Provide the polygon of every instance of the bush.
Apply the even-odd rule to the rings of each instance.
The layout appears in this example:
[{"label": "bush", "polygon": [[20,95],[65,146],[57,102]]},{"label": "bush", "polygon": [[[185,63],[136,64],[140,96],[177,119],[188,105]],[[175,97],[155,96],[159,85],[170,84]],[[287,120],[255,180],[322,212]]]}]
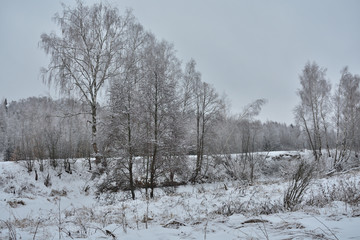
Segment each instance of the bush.
[{"label": "bush", "polygon": [[127,191],[125,190],[130,190],[129,182],[125,175],[117,168],[113,170],[106,174],[103,174],[96,187],[97,188],[96,192],[97,194],[106,193],[110,193],[119,192],[120,190]]},{"label": "bush", "polygon": [[323,207],[335,201],[340,201],[350,205],[351,206],[360,206],[360,182],[356,182],[355,180],[341,180],[336,184],[330,185],[320,185],[320,191],[313,193],[309,199],[306,203],[307,205],[319,207]]},{"label": "bush", "polygon": [[299,165],[296,171],[293,175],[291,179],[290,184],[286,191],[285,190],[284,199],[284,208],[288,210],[294,210],[297,205],[300,204],[307,189],[312,179],[313,173],[313,167],[309,164],[305,163],[307,162],[302,161]]},{"label": "bush", "polygon": [[46,187],[50,187],[52,185],[51,180],[51,179],[49,172],[44,180],[44,184]]}]

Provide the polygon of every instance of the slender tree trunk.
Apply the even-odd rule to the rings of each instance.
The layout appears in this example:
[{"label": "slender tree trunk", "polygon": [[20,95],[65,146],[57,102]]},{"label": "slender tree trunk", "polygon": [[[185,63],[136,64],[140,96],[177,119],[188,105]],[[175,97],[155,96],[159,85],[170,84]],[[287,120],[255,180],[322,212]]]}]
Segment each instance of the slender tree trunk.
[{"label": "slender tree trunk", "polygon": [[90,172],[92,170],[91,157],[89,156],[88,158],[89,170]]},{"label": "slender tree trunk", "polygon": [[201,169],[203,164],[204,154],[204,146],[205,138],[204,140],[205,136],[205,123],[206,125],[205,118],[205,105],[203,108],[203,112],[201,120],[202,121],[201,128],[201,132],[200,149],[200,166],[199,173],[201,173]]},{"label": "slender tree trunk", "polygon": [[155,167],[157,155],[157,148],[156,143],[154,146],[152,159],[150,169],[150,187],[151,189],[150,194],[150,198],[153,198],[154,196],[155,179],[155,173],[156,167]]},{"label": "slender tree trunk", "polygon": [[322,142],[320,126],[319,112],[318,105],[316,108],[316,126],[317,132],[316,130],[318,141],[318,158],[320,161],[320,159],[322,155]]},{"label": "slender tree trunk", "polygon": [[[318,108],[312,100],[310,104],[311,104],[312,118],[314,130],[314,147],[313,151],[315,156],[315,160],[317,161],[320,159],[321,153],[321,138],[319,130],[318,119]],[[318,151],[320,152],[317,152]]]},{"label": "slender tree trunk", "polygon": [[135,190],[133,178],[133,167],[132,156],[130,156],[129,159],[129,165],[128,163],[129,169],[129,173],[130,183],[130,187],[132,198],[134,201],[135,199]]},{"label": "slender tree trunk", "polygon": [[153,198],[154,196],[155,179],[156,165],[158,150],[158,133],[159,135],[158,128],[158,86],[158,77],[156,73],[155,74],[155,81],[156,79],[155,86],[155,99],[154,120],[154,143],[153,154],[151,163],[150,168],[150,185],[151,189],[150,194],[150,198]]},{"label": "slender tree trunk", "polygon": [[[128,138],[129,150],[128,148],[129,154],[128,165],[129,177],[129,181],[132,198],[134,201],[135,199],[135,189],[133,177],[133,150],[132,145],[130,145],[132,140],[131,139],[131,129],[129,124],[128,126]],[[130,122],[127,123],[130,124]]]},{"label": "slender tree trunk", "polygon": [[333,165],[334,169],[336,167],[338,160],[339,145],[340,145],[339,141],[340,137],[340,92],[341,94],[340,88],[338,88],[336,98],[336,103],[335,101],[336,107],[336,136],[335,149],[335,153]]},{"label": "slender tree trunk", "polygon": [[328,157],[331,157],[330,147],[329,145],[328,136],[328,132],[326,123],[325,118],[323,111],[321,111],[321,116],[323,124],[324,131],[325,135],[326,147],[328,153]]},{"label": "slender tree trunk", "polygon": [[131,103],[132,105],[131,91],[132,90],[128,89],[128,105],[127,122],[128,142],[128,152],[129,156],[128,163],[129,179],[130,189],[133,201],[134,199],[135,201],[135,189],[133,175],[133,159],[134,151],[133,153],[132,134],[131,115],[131,107],[132,109]]},{"label": "slender tree trunk", "polygon": [[133,174],[133,155],[131,154],[130,153],[128,165],[129,175],[129,179],[130,189],[133,201],[134,199],[135,201],[135,190]]},{"label": "slender tree trunk", "polygon": [[149,179],[149,172],[150,158],[151,146],[149,142],[150,130],[149,121],[147,121],[146,126],[146,136],[147,140],[146,147],[146,167],[145,184],[145,188],[146,196],[148,199],[148,195]]},{"label": "slender tree trunk", "polygon": [[[252,140],[251,149],[249,153],[250,163],[250,181],[252,185],[254,182],[254,171],[256,162],[255,162],[256,160],[254,156],[255,148],[255,140],[256,132],[255,129],[252,137]],[[251,129],[250,131],[250,138],[251,136]]]},{"label": "slender tree trunk", "polygon": [[196,166],[194,175],[192,180],[194,184],[196,182],[198,175],[201,170],[201,149],[200,132],[200,115],[199,110],[197,110],[196,123],[196,142],[197,140],[196,149],[196,155],[197,153],[196,160]]},{"label": "slender tree trunk", "polygon": [[95,163],[98,164],[101,162],[101,158],[98,153],[99,153],[97,143],[97,139],[96,141],[97,135],[97,112],[96,103],[92,103],[91,105],[92,123],[92,145],[95,156]]},{"label": "slender tree trunk", "polygon": [[196,97],[196,165],[194,174],[191,180],[194,184],[197,180],[198,176],[201,171],[201,160],[202,162],[201,155],[201,130],[200,132],[201,126],[201,122],[200,103],[200,99],[199,94],[200,93],[196,92],[197,96]]},{"label": "slender tree trunk", "polygon": [[313,152],[314,158],[315,156],[315,161],[317,161],[317,157],[316,148],[313,142],[310,131],[307,125],[305,118],[302,115],[302,119],[304,123],[306,133],[307,133],[310,145]]}]

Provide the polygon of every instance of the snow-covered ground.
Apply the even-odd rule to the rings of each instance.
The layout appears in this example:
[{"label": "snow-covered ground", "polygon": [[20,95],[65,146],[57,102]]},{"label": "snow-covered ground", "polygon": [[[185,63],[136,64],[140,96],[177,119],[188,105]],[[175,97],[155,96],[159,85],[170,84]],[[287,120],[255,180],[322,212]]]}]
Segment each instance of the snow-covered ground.
[{"label": "snow-covered ground", "polygon": [[[22,162],[0,162],[0,239],[7,239],[14,235],[19,239],[191,239],[360,239],[360,172],[356,170],[314,179],[299,209],[293,212],[285,211],[282,204],[284,192],[289,183],[280,178],[261,178],[251,186],[240,181],[229,181],[156,189],[154,199],[146,199],[144,190],[137,191],[137,200],[131,200],[129,192],[95,195],[95,185],[97,180],[91,180],[91,174],[80,160],[74,164],[72,175],[64,172],[60,176],[49,167],[45,172],[38,172],[39,177],[36,182],[34,172],[28,173]],[[44,181],[48,174],[51,178],[51,186],[45,187]],[[281,155],[286,158],[285,153],[271,153],[271,159]]]}]

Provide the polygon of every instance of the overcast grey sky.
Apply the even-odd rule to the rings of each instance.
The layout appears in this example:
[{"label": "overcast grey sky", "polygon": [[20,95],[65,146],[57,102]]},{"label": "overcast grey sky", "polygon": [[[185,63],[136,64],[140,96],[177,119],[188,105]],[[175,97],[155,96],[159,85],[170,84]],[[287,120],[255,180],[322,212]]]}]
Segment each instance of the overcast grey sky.
[{"label": "overcast grey sky", "polygon": [[[299,74],[307,61],[316,61],[319,65],[328,69],[327,76],[335,87],[340,77],[340,70],[345,66],[349,66],[350,72],[360,74],[360,1],[356,0],[315,0],[290,1],[250,0],[245,1],[239,0],[180,0],[176,1],[162,0],[113,0],[109,2],[120,8],[121,13],[127,7],[133,9],[134,14],[142,24],[159,38],[173,43],[184,66],[191,57],[195,59],[203,81],[213,84],[220,94],[226,93],[231,101],[231,109],[233,113],[240,112],[245,105],[258,98],[266,98],[268,101],[259,117],[263,121],[270,120],[289,123],[293,122],[293,108],[299,102],[296,91],[299,86]],[[38,46],[41,33],[49,33],[58,29],[51,19],[54,14],[63,11],[60,2],[74,6],[75,1],[35,0],[13,0],[1,2],[0,17],[0,99],[17,100],[31,96],[56,96],[44,86],[39,76],[40,67],[48,65],[48,58]],[[97,0],[85,1],[93,4]]]}]

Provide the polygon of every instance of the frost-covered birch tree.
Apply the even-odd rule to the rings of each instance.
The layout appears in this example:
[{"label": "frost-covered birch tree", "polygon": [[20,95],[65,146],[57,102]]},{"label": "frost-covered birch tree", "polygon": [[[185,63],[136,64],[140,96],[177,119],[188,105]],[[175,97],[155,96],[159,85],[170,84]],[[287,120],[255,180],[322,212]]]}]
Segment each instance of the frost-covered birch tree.
[{"label": "frost-covered birch tree", "polygon": [[178,96],[177,88],[181,75],[180,63],[175,54],[173,46],[164,40],[159,42],[155,37],[152,37],[147,47],[145,58],[146,81],[143,82],[141,88],[143,98],[142,103],[143,109],[145,116],[147,132],[146,137],[151,150],[150,149],[149,170],[150,175],[149,184],[151,189],[150,194],[151,199],[154,195],[154,188],[156,183],[157,169],[164,153],[165,140],[171,130],[171,123],[174,117],[174,113],[178,111],[179,105],[177,100]]},{"label": "frost-covered birch tree", "polygon": [[214,122],[219,118],[221,110],[223,109],[224,105],[214,87],[209,84],[205,82],[202,82],[199,78],[195,78],[193,84],[193,92],[195,100],[194,103],[194,110],[196,121],[196,165],[191,181],[195,183],[198,179],[201,173],[204,160],[206,141]]},{"label": "frost-covered birch tree", "polygon": [[350,156],[351,150],[354,150],[357,126],[359,125],[360,121],[360,93],[359,88],[360,78],[358,75],[354,75],[349,72],[346,66],[342,71],[341,79],[333,98],[334,112],[334,118],[336,138],[335,150],[334,159],[334,168],[340,163],[347,160]]},{"label": "frost-covered birch tree", "polygon": [[73,8],[63,5],[63,13],[54,15],[54,21],[58,24],[59,28],[58,33],[42,34],[40,44],[41,48],[50,56],[50,62],[47,68],[42,68],[43,80],[50,85],[55,85],[63,93],[76,92],[81,100],[85,101],[89,107],[91,116],[92,132],[92,143],[93,151],[98,161],[101,159],[97,143],[98,121],[97,109],[99,102],[99,96],[108,80],[120,75],[122,63],[122,54],[128,25],[133,19],[132,13],[127,12],[122,16],[116,8],[100,3],[90,6],[86,6],[82,1],[77,1],[77,5]]},{"label": "frost-covered birch tree", "polygon": [[322,154],[323,140],[322,136],[326,131],[328,124],[326,121],[327,117],[326,118],[330,97],[331,87],[330,83],[326,78],[326,69],[320,67],[314,62],[312,63],[308,62],[303,69],[302,73],[299,77],[301,86],[297,93],[300,98],[300,103],[296,107],[294,111],[296,120],[305,132],[311,149],[316,160],[319,160]]},{"label": "frost-covered birch tree", "polygon": [[143,126],[141,120],[142,111],[140,105],[141,94],[139,88],[141,81],[144,81],[144,50],[150,34],[145,31],[141,25],[137,23],[133,23],[129,28],[129,37],[126,43],[126,49],[123,56],[124,62],[123,71],[121,75],[111,81],[110,92],[110,104],[112,115],[110,127],[110,135],[113,142],[112,145],[117,151],[118,157],[122,157],[122,161],[120,161],[120,167],[127,170],[125,174],[129,180],[130,191],[134,200],[135,198],[135,190],[133,169],[134,157],[140,154],[140,146],[144,143],[143,138]]}]

